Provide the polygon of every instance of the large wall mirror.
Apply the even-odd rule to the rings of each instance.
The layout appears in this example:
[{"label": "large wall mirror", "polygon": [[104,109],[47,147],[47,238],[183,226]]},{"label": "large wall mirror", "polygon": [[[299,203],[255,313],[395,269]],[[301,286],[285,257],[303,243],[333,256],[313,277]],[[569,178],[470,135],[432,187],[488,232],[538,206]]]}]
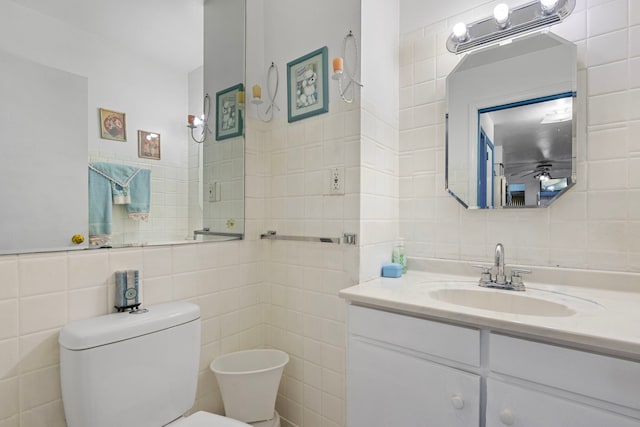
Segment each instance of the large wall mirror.
[{"label": "large wall mirror", "polygon": [[[0,210],[0,254],[89,248],[89,237],[95,224],[108,224],[109,241],[92,247],[117,247],[243,238],[244,229],[244,133],[224,140],[216,140],[216,93],[228,85],[244,83],[245,1],[224,0],[113,0],[105,3],[95,0],[36,0],[30,1],[0,0],[0,127],[0,173],[7,184],[0,191],[4,206]],[[108,215],[96,218],[88,208],[97,196],[88,185],[89,164],[119,165],[126,170],[148,171],[148,200],[140,199],[135,203],[148,212],[147,219],[128,204],[109,204]],[[201,145],[191,138],[186,117],[209,112],[211,134]],[[203,98],[206,92],[212,101],[207,112]],[[204,51],[209,52],[209,63],[205,62]],[[105,114],[116,113],[105,121]],[[206,18],[215,22],[205,25]]]},{"label": "large wall mirror", "polygon": [[546,207],[575,184],[576,128],[577,50],[575,45],[549,32],[524,37],[504,45],[490,47],[466,55],[447,78],[447,120],[446,181],[447,191],[468,209],[519,208]]}]

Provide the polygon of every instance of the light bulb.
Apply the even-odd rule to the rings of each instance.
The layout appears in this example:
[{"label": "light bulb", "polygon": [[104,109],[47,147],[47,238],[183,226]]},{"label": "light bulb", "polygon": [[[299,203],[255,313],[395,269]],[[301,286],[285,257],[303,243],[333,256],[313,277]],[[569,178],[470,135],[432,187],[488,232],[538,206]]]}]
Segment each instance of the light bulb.
[{"label": "light bulb", "polygon": [[468,36],[468,32],[466,24],[462,22],[458,22],[460,23],[455,24],[453,28],[453,33],[455,38],[459,41],[464,41],[466,40]]},{"label": "light bulb", "polygon": [[508,25],[509,17],[509,9],[508,5],[504,3],[500,3],[495,7],[493,12],[496,22],[500,28],[504,29]]},{"label": "light bulb", "polygon": [[558,2],[558,0],[540,0],[540,2],[542,10],[545,14],[549,14],[553,12]]}]

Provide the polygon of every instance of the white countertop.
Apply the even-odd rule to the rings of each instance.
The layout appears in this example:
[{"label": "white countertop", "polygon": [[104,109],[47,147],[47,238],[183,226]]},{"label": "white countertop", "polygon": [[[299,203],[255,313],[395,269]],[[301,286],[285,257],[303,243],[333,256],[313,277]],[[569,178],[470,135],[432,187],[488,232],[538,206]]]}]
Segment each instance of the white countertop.
[{"label": "white countertop", "polygon": [[[479,275],[455,275],[450,273],[451,267],[450,262],[448,267],[436,272],[410,271],[401,278],[377,278],[340,291],[340,296],[352,303],[417,316],[483,328],[553,343],[562,344],[607,354],[640,360],[640,275],[627,273],[601,272],[587,273],[583,270],[557,269],[530,267],[534,270],[530,281],[525,275],[526,296],[565,304],[575,309],[576,313],[570,316],[557,317],[526,315],[480,309],[441,301],[430,295],[431,291],[443,288],[460,288],[490,292],[517,292],[504,290],[482,288],[478,286]],[[548,283],[535,282],[535,276],[544,278]],[[419,267],[431,267],[434,263],[426,263]],[[467,273],[471,270],[465,266],[461,271]],[[584,286],[579,286],[575,282],[583,282]]]}]

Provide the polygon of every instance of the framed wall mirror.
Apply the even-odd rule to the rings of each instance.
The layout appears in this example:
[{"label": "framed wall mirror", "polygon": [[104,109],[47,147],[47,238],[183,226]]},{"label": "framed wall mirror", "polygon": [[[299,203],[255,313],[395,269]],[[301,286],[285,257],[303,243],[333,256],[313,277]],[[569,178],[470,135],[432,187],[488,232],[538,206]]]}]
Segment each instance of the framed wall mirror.
[{"label": "framed wall mirror", "polygon": [[575,45],[549,32],[522,37],[508,44],[490,47],[466,55],[447,78],[446,190],[457,200],[468,209],[529,208],[546,207],[575,184],[577,57]]},{"label": "framed wall mirror", "polygon": [[[75,0],[25,2],[8,0],[0,3],[0,14],[6,18],[0,30],[0,58],[3,62],[0,87],[0,144],[6,154],[0,161],[0,174],[17,184],[0,192],[2,200],[12,200],[0,212],[0,254],[82,249],[89,247],[88,205],[91,201],[87,183],[88,164],[96,162],[114,163],[150,171],[150,213],[147,221],[131,219],[123,206],[112,205],[110,247],[181,243],[242,238],[244,227],[244,136],[235,137],[236,144],[196,143],[191,139],[186,125],[188,115],[202,113],[204,93],[216,94],[216,69],[207,74],[204,58],[205,6],[224,15],[225,26],[211,25],[208,31],[209,46],[219,45],[235,53],[224,62],[234,72],[234,84],[244,83],[245,1],[198,0],[84,1],[81,8]],[[117,138],[105,139],[100,118],[100,109],[122,113],[123,133]],[[140,155],[140,131],[155,135],[162,145],[154,155]],[[210,198],[210,183],[218,193]],[[209,232],[195,235],[196,230]],[[79,234],[85,239],[72,239]]]}]

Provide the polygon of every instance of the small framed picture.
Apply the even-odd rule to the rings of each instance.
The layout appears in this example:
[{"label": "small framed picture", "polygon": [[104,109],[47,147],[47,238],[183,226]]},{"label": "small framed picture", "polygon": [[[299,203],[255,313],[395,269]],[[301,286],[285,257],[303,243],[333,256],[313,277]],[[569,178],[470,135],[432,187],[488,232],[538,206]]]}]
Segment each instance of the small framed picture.
[{"label": "small framed picture", "polygon": [[328,112],[328,104],[329,100],[328,91],[328,69],[327,48],[326,46],[301,57],[287,64],[288,111],[288,123],[319,114]]},{"label": "small framed picture", "polygon": [[125,113],[118,112],[100,108],[99,111],[100,120],[101,138],[106,139],[126,142],[126,120]]},{"label": "small framed picture", "polygon": [[138,130],[138,146],[139,152],[138,154],[140,158],[144,158],[157,160],[161,160],[160,147],[160,134],[158,133]]},{"label": "small framed picture", "polygon": [[222,140],[242,135],[243,131],[243,125],[241,112],[244,104],[244,85],[240,83],[216,93],[216,140]]}]

